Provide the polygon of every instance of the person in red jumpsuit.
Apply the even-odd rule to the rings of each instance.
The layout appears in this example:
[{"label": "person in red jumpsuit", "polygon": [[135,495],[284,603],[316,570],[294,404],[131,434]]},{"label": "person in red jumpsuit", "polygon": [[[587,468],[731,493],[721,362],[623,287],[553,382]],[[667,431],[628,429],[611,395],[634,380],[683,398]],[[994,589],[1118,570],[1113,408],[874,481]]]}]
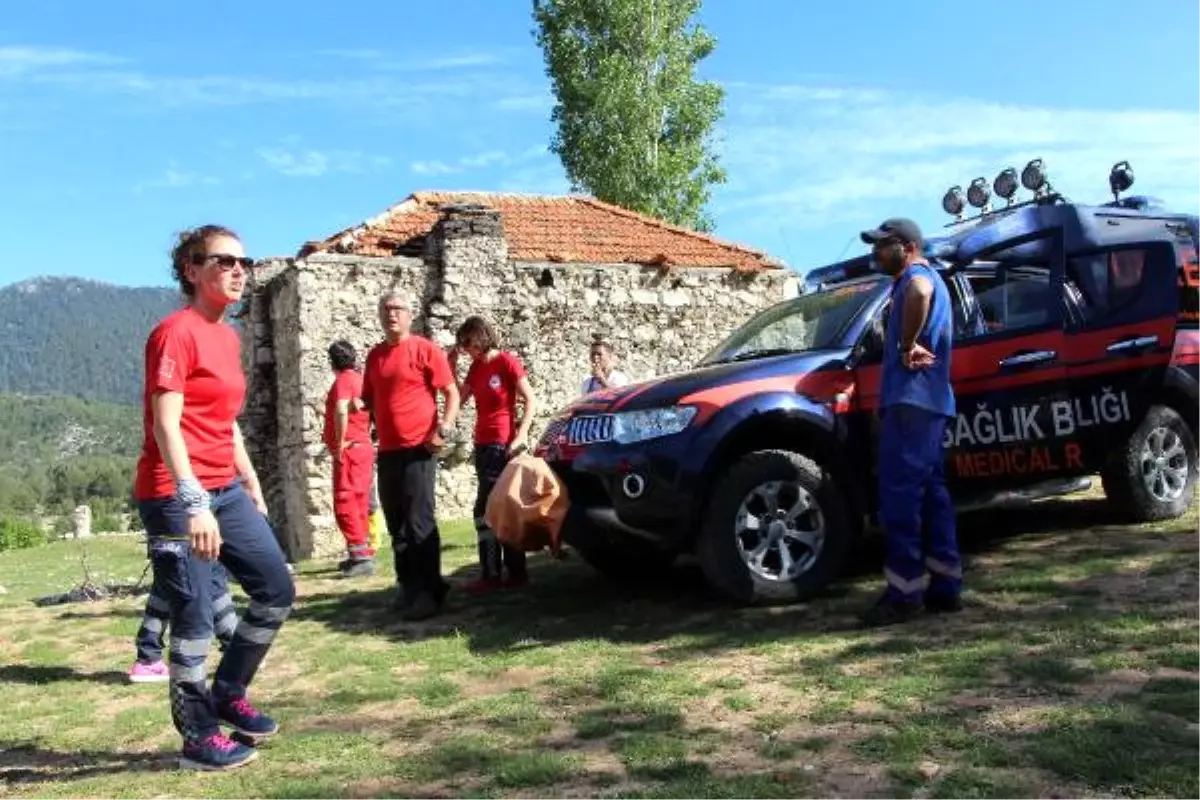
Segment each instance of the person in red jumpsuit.
[{"label": "person in red jumpsuit", "polygon": [[375,573],[374,551],[369,541],[370,502],[375,463],[375,456],[370,437],[370,416],[361,406],[362,374],[357,367],[357,353],[347,340],[337,340],[329,346],[328,355],[335,378],[326,398],[323,439],[333,463],[334,516],[347,545],[348,557],[338,565],[344,577],[368,576]]}]

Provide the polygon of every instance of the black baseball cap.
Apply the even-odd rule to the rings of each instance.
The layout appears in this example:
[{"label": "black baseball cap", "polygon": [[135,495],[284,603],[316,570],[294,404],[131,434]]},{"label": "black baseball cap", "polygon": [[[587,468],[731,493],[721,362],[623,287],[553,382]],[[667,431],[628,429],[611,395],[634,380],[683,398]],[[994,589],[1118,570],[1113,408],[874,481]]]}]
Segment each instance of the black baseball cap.
[{"label": "black baseball cap", "polygon": [[864,231],[860,234],[862,241],[867,244],[873,244],[888,239],[893,239],[908,243],[923,244],[923,237],[919,226],[909,218],[890,218],[881,223],[876,229]]}]

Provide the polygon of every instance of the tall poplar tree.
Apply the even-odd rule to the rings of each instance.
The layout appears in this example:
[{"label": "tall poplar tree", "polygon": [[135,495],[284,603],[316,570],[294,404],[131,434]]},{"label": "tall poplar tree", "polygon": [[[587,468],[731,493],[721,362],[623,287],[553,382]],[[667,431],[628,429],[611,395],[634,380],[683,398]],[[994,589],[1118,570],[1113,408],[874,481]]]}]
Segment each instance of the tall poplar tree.
[{"label": "tall poplar tree", "polygon": [[701,0],[533,0],[536,38],[543,51],[556,102],[551,119],[558,125],[550,149],[559,156],[574,190],[586,191],[602,200],[696,230],[712,230],[712,221],[705,209],[712,185],[725,182],[725,173],[711,149],[712,128],[722,113],[724,89],[714,83],[696,80],[696,65],[715,50],[715,38],[692,20]]}]

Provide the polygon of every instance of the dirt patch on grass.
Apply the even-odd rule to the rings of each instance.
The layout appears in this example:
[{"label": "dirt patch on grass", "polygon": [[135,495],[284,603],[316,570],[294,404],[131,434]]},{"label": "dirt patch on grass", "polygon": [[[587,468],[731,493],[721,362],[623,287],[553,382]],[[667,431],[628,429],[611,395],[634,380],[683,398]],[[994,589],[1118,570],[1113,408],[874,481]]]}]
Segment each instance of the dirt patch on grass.
[{"label": "dirt patch on grass", "polygon": [[515,666],[485,675],[468,675],[458,674],[454,676],[464,696],[471,699],[505,693],[518,690],[531,690],[541,686],[546,679],[555,673],[552,669],[541,667],[527,667]]}]

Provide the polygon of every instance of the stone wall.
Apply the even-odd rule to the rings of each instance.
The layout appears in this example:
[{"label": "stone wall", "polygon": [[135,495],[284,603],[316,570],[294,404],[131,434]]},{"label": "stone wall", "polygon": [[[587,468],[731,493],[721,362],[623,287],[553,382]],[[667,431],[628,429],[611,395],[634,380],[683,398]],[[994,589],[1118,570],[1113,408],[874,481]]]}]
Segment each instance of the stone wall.
[{"label": "stone wall", "polygon": [[[376,302],[385,289],[400,288],[416,301],[414,330],[448,347],[459,324],[470,314],[481,314],[496,324],[505,348],[516,353],[526,365],[540,406],[531,435],[535,440],[548,418],[577,396],[580,383],[589,372],[587,356],[590,343],[597,334],[614,343],[620,368],[636,380],[686,370],[750,315],[796,292],[796,275],[785,270],[746,274],[727,269],[510,262],[496,212],[473,209],[448,210],[427,241],[423,259],[317,254],[287,264],[259,286],[250,308],[269,311],[269,319],[251,327],[258,359],[270,358],[275,391],[255,391],[247,415],[247,432],[281,537],[293,558],[339,555],[344,548],[332,516],[330,463],[321,441],[325,395],[332,380],[325,349],[336,338],[349,339],[363,355],[380,337]],[[441,518],[470,517],[476,486],[470,461],[473,403],[461,413],[457,439],[442,459],[438,480],[438,513]],[[257,374],[267,381],[268,369],[259,365]]]}]

